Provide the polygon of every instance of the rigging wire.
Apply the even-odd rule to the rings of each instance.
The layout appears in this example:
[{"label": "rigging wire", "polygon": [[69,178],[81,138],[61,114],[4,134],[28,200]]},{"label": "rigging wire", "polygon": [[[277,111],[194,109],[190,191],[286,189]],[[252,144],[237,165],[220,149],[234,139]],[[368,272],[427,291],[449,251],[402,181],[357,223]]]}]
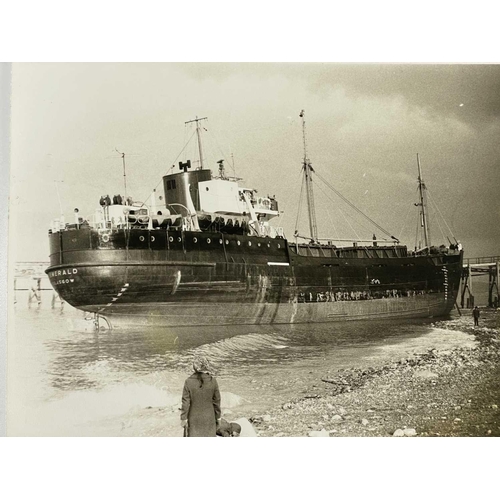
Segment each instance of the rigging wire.
[{"label": "rigging wire", "polygon": [[[344,218],[344,219],[359,241],[361,239],[347,218],[345,213],[338,207],[337,206],[337,210],[341,213]],[[316,185],[320,191],[324,194],[327,199],[333,203],[333,201],[323,190],[316,182],[315,186]],[[358,222],[361,225],[366,229],[368,229],[360,223]]]},{"label": "rigging wire", "polygon": [[315,172],[317,177],[321,180],[333,191],[346,203],[352,208],[357,211],[357,212],[368,220],[376,227],[385,234],[391,238],[395,239],[393,236],[377,223],[358,208],[346,198],[337,190],[325,179],[317,172]]},{"label": "rigging wire", "polygon": [[427,187],[427,191],[429,195],[429,198],[433,204],[437,212],[438,212],[447,228],[451,236],[455,239],[455,237],[452,231],[448,225],[445,218],[444,217],[438,207],[428,188]]},{"label": "rigging wire", "polygon": [[299,199],[299,203],[296,220],[295,227],[295,233],[298,233],[298,226],[299,218],[301,211],[302,202],[304,189],[305,181],[305,179],[306,178],[302,177],[302,181],[300,194]]},{"label": "rigging wire", "polygon": [[[444,241],[446,240],[446,236],[442,228],[438,218],[436,216],[435,218],[435,222],[436,222],[441,233],[442,237]],[[433,209],[436,209],[434,208],[436,207],[432,206]]]},{"label": "rigging wire", "polygon": [[415,243],[414,248],[417,249],[418,243],[418,238],[421,226],[421,216],[420,212],[417,212],[417,222],[416,226]]},{"label": "rigging wire", "polygon": [[[175,159],[172,163],[172,168],[171,166],[169,170],[167,170],[167,176],[175,167],[175,165],[180,156],[181,156],[191,141],[193,137],[196,132],[196,129],[192,134],[191,136],[185,144],[183,148]],[[139,208],[145,206],[147,201],[151,198],[152,193],[142,202]],[[153,191],[157,189],[159,185],[163,182],[163,177],[161,177],[161,179],[156,185],[153,189]]]},{"label": "rigging wire", "polygon": [[[276,222],[281,225],[286,214],[288,213],[287,208],[286,202],[285,201],[283,210],[279,212],[278,218]],[[299,174],[297,177],[302,177],[302,173],[300,171]],[[290,198],[287,199],[287,200],[288,201]]]},{"label": "rigging wire", "polygon": [[[358,220],[355,219],[352,215],[341,210],[338,206],[337,209],[342,215],[346,221],[347,223],[356,235],[357,239],[361,239],[357,234],[356,232],[349,222],[347,218],[348,216],[363,228],[370,232],[372,231],[372,229],[367,227],[363,223]],[[327,195],[324,192],[318,184],[315,185],[321,190],[321,191],[325,196],[325,197],[333,203],[334,203],[332,199]],[[391,235],[390,238],[394,238]]]},{"label": "rigging wire", "polygon": [[328,209],[326,209],[326,212],[327,214],[336,236],[338,240],[339,238],[339,234],[336,226],[330,213]]},{"label": "rigging wire", "polygon": [[[398,240],[401,240],[402,234],[404,229],[406,225],[406,222],[411,211],[413,207],[410,203],[405,217],[403,221],[403,224],[400,232],[398,236]],[[418,190],[418,187],[415,189]]]},{"label": "rigging wire", "polygon": [[214,134],[209,130],[207,130],[208,133],[215,143],[221,155],[229,166],[232,168],[234,176],[236,176],[235,168],[234,167],[233,162],[229,160],[223,151],[216,138]]}]

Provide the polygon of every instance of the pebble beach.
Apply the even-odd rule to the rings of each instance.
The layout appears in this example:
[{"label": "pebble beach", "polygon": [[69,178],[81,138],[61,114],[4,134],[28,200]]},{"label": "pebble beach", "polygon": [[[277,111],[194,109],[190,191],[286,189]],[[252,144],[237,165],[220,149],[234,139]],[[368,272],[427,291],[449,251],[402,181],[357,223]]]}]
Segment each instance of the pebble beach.
[{"label": "pebble beach", "polygon": [[397,360],[380,367],[334,371],[318,374],[317,383],[308,388],[308,393],[289,401],[261,415],[254,415],[249,418],[260,436],[358,437],[389,436],[410,437],[419,436],[500,436],[500,315],[500,310],[482,309],[480,327],[472,327],[472,319],[467,312],[453,321],[437,322],[436,327],[461,330],[475,339],[471,348],[460,347],[449,350],[432,348],[407,358]]}]

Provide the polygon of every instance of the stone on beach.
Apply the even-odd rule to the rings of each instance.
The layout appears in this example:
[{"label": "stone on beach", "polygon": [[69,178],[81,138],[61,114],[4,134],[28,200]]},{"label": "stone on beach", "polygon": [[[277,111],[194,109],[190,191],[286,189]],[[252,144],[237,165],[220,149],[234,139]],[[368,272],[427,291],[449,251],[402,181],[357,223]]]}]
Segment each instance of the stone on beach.
[{"label": "stone on beach", "polygon": [[405,436],[409,437],[413,436],[416,436],[417,434],[416,430],[413,428],[407,428],[403,430],[404,437]]},{"label": "stone on beach", "polygon": [[324,386],[310,385],[302,390],[299,397],[288,402],[278,399],[277,409],[265,412],[272,418],[269,423],[264,422],[264,412],[251,419],[264,437],[283,433],[287,436],[298,435],[315,437],[332,436],[336,431],[326,430],[329,426],[337,427],[336,436],[355,436],[392,435],[401,437],[447,435],[499,435],[500,426],[491,425],[498,415],[498,395],[500,377],[494,377],[499,369],[500,349],[484,334],[480,337],[475,333],[476,346],[460,346],[451,348],[447,341],[445,350],[431,348],[397,363],[389,363],[369,369],[365,367],[334,370],[329,370],[324,381],[330,382]]},{"label": "stone on beach", "polygon": [[319,431],[310,431],[308,435],[310,437],[330,437],[330,435],[329,431],[323,429]]},{"label": "stone on beach", "polygon": [[429,370],[419,370],[414,373],[414,377],[418,378],[427,379],[432,379],[437,378],[440,376],[438,374]]}]

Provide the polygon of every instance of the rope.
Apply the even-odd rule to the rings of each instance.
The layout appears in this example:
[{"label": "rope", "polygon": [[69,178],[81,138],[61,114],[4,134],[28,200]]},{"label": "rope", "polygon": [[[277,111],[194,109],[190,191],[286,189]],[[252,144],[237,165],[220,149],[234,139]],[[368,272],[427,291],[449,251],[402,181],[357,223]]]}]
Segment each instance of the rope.
[{"label": "rope", "polygon": [[421,217],[419,212],[417,212],[417,222],[416,226],[415,243],[414,248],[417,248],[418,240],[418,236],[420,229],[421,221]]},{"label": "rope", "polygon": [[[409,214],[412,209],[412,205],[409,205],[408,210],[404,219],[403,224],[403,225],[400,232],[398,236],[398,240],[401,240],[402,234],[404,229],[406,225],[406,220],[407,222],[408,216]],[[417,189],[418,191],[418,186]]]},{"label": "rope", "polygon": [[427,187],[427,191],[429,195],[429,200],[430,198],[435,208],[441,217],[448,230],[453,238],[455,239],[455,237],[452,231],[446,222],[445,218],[444,217],[440,211],[432,196],[428,188]]},{"label": "rope", "polygon": [[212,138],[216,145],[219,150],[220,154],[224,159],[229,166],[230,164],[230,166],[233,171],[234,176],[236,176],[236,174],[234,166],[228,158],[227,158],[214,135],[210,130],[207,130],[207,131]]},{"label": "rope", "polygon": [[330,221],[330,222],[333,227],[336,236],[339,240],[339,234],[331,216],[331,215],[327,208],[326,211],[326,212]]},{"label": "rope", "polygon": [[[441,233],[443,240],[447,239],[446,238],[446,236],[439,222],[439,219],[436,217],[435,216],[435,220]],[[433,200],[430,200],[432,204],[433,204],[432,207],[434,211],[437,208],[434,203]],[[430,199],[430,197],[428,198]]]},{"label": "rope", "polygon": [[299,203],[296,220],[295,227],[295,233],[299,232],[298,231],[298,226],[299,216],[301,212],[301,208],[303,195],[305,180],[304,176],[302,179],[301,189],[299,199]]},{"label": "rope", "polygon": [[317,177],[324,182],[327,187],[328,187],[338,195],[343,201],[365,218],[376,227],[385,234],[391,238],[393,238],[389,233],[372,219],[359,209],[352,203],[346,198],[327,181],[319,173],[315,172]]},{"label": "rope", "polygon": [[[361,239],[357,233],[348,220],[345,213],[338,207],[337,206],[337,210],[341,213],[344,218],[344,219],[355,235],[357,239]],[[316,184],[325,197],[332,202],[334,201],[326,194],[325,193],[318,184]],[[362,224],[358,222],[358,223],[362,225]],[[363,226],[365,229],[367,228]]]},{"label": "rope", "polygon": [[[183,148],[176,158],[172,163],[172,167],[167,171],[167,176],[175,167],[175,165],[177,161],[188,145],[196,132],[195,130],[191,136],[188,141]],[[151,197],[152,193],[144,200],[146,201],[141,202],[141,206],[136,208],[141,208],[146,205],[146,203]],[[161,178],[161,179],[154,188],[153,191],[157,189],[159,185],[163,182],[163,178]]]}]

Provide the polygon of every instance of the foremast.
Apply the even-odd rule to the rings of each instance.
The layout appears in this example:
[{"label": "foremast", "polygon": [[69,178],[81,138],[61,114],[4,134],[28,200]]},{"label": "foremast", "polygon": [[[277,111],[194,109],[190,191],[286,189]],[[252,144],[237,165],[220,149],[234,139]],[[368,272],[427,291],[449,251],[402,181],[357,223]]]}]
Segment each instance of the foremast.
[{"label": "foremast", "polygon": [[302,170],[304,175],[304,180],[306,187],[306,192],[308,208],[308,214],[311,239],[315,242],[318,241],[317,226],[314,201],[314,197],[312,181],[312,174],[314,170],[308,157],[307,152],[305,121],[305,111],[302,109],[299,115],[302,120],[303,137],[304,155]]},{"label": "foremast", "polygon": [[422,177],[419,156],[417,152],[418,177],[420,202],[415,204],[415,205],[420,207],[420,212],[421,226],[423,230],[424,239],[425,247],[429,248],[431,245],[428,216],[427,205],[426,187]]},{"label": "foremast", "polygon": [[187,121],[186,120],[185,125],[195,122],[196,124],[196,129],[198,146],[199,154],[199,165],[198,169],[201,170],[203,169],[203,155],[201,137],[200,123],[202,120],[206,120],[209,118],[207,117],[199,118],[197,117],[193,120]]}]

